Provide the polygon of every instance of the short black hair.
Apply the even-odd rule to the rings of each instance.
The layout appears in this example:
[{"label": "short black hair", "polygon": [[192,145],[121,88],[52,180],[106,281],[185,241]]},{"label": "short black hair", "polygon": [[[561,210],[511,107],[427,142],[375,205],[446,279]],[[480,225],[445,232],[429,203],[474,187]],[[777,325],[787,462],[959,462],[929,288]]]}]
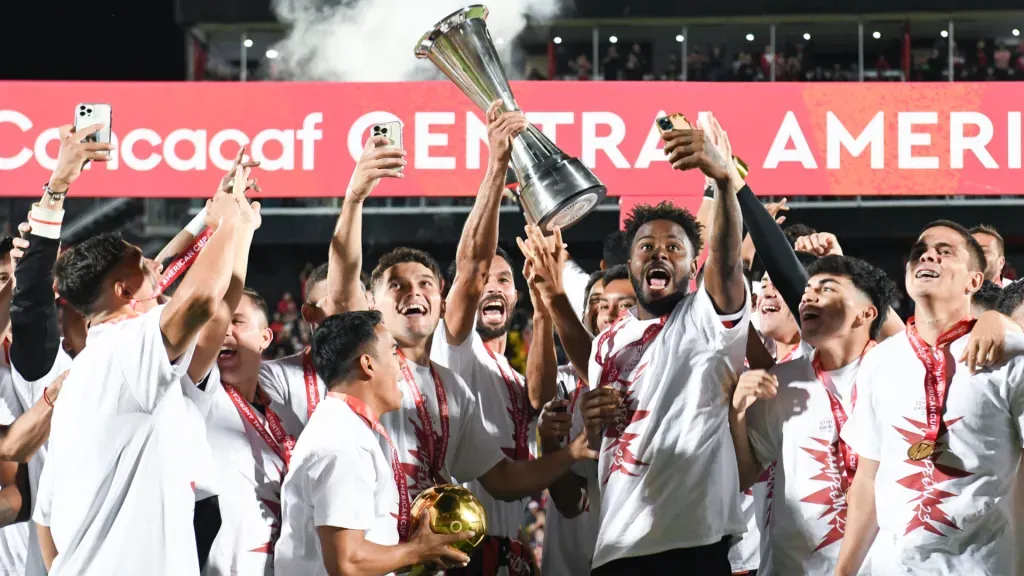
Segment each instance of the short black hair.
[{"label": "short black hair", "polygon": [[304,293],[307,300],[306,304],[316,304],[313,302],[308,302],[309,295],[316,284],[327,280],[328,274],[328,263],[325,262],[316,267],[310,272],[305,281],[304,288]]},{"label": "short black hair", "polygon": [[795,223],[788,226],[783,229],[783,232],[791,246],[795,246],[796,240],[802,237],[818,233],[816,232],[818,231],[804,224]]},{"label": "short black hair", "polygon": [[[501,246],[497,246],[496,251],[496,256],[499,256],[507,262],[514,275],[516,268],[508,252],[504,250]],[[450,287],[454,282],[457,271],[457,261],[452,261],[447,268],[447,286]]]},{"label": "short black hair", "polygon": [[798,260],[806,271],[813,263],[820,259],[816,254],[810,252],[800,251],[795,251],[796,256]]},{"label": "short black hair", "polygon": [[1005,256],[1005,242],[1002,236],[993,226],[985,224],[980,224],[970,229],[969,231],[972,236],[975,234],[984,234],[992,237],[996,239],[1000,254]]},{"label": "short black hair", "polygon": [[1002,288],[1001,299],[999,303],[998,310],[1003,314],[1010,316],[1024,303],[1024,281],[1018,280]]},{"label": "short black hair", "polygon": [[247,297],[263,316],[264,325],[269,325],[269,318],[270,320],[269,309],[266,300],[254,289],[250,287],[245,287],[243,290],[243,297]]},{"label": "short black hair", "polygon": [[603,258],[606,268],[610,268],[619,265],[624,265],[629,259],[629,247],[626,242],[624,233],[619,229],[605,236],[603,248]]},{"label": "short black hair", "polygon": [[983,272],[986,268],[987,262],[983,249],[968,229],[960,224],[950,220],[941,219],[932,222],[925,226],[918,235],[919,237],[932,228],[943,227],[951,229],[958,233],[965,240],[970,260],[970,270]]},{"label": "short black hair", "polygon": [[311,337],[311,355],[317,374],[329,389],[345,380],[352,373],[354,360],[364,354],[371,353],[377,341],[375,329],[383,320],[379,311],[354,311],[330,316],[321,323]]},{"label": "short black hair", "polygon": [[624,264],[620,264],[609,268],[604,272],[604,285],[606,286],[610,283],[616,280],[629,280],[629,272],[627,266]]},{"label": "short black hair", "polygon": [[598,281],[602,281],[605,276],[605,270],[599,270],[591,274],[586,285],[584,295],[585,293],[585,304],[590,302],[589,301],[592,290]]},{"label": "short black hair", "polygon": [[100,295],[104,279],[121,263],[128,246],[118,233],[107,233],[92,237],[63,252],[56,261],[54,267],[54,275],[57,281],[57,293],[73,308],[86,317],[91,316],[95,311],[94,307]]},{"label": "short black hair", "polygon": [[371,271],[369,287],[372,291],[381,280],[386,272],[395,265],[406,263],[418,263],[427,268],[434,276],[438,283],[438,288],[443,290],[444,278],[439,264],[431,255],[424,251],[406,247],[398,247],[381,256],[376,267]]},{"label": "short black hair", "polygon": [[0,258],[6,257],[11,251],[14,247],[13,242],[13,237],[9,236],[0,238]]},{"label": "short black hair", "polygon": [[643,204],[637,205],[632,209],[624,223],[624,234],[626,248],[631,252],[638,230],[646,223],[658,220],[667,220],[679,224],[693,245],[695,253],[689,256],[695,260],[701,252],[703,247],[701,235],[702,227],[689,210],[678,207],[666,200],[654,206]]},{"label": "short black hair", "polygon": [[989,280],[985,280],[979,290],[971,296],[972,307],[976,307],[986,311],[993,310],[998,310],[1003,296],[1003,289]]},{"label": "short black hair", "polygon": [[897,299],[897,291],[896,286],[882,270],[863,260],[849,256],[829,255],[817,259],[807,269],[808,276],[812,277],[819,274],[828,274],[848,278],[857,290],[867,296],[878,311],[878,315],[870,328],[870,335],[871,339],[877,339],[881,328],[885,321],[890,308]]}]

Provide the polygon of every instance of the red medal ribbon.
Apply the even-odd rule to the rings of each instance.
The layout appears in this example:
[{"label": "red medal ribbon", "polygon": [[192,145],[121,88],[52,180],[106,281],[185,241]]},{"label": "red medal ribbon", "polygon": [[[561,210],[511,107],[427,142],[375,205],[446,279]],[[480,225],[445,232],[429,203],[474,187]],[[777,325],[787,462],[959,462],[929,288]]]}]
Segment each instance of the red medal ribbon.
[{"label": "red medal ribbon", "polygon": [[426,406],[425,400],[409,367],[406,357],[399,351],[400,364],[404,378],[408,383],[416,408],[418,416],[428,439],[428,446],[420,448],[426,449],[429,469],[429,474],[439,483],[448,483],[440,472],[444,466],[449,438],[449,409],[446,392],[441,379],[432,363],[430,367],[431,376],[435,387],[441,431],[439,446],[435,444],[435,439],[432,420]]},{"label": "red medal ribbon", "polygon": [[587,383],[584,379],[580,377],[575,367],[572,367],[572,373],[576,376],[577,382],[576,389],[570,394],[568,412],[570,414],[574,413],[576,404],[582,393],[586,391],[587,387]]},{"label": "red medal ribbon", "polygon": [[[840,400],[833,392],[834,385],[829,373],[823,370],[819,357],[816,353],[811,363],[815,374],[828,396],[838,442],[838,449],[844,470],[839,471],[846,483],[840,487],[844,493],[848,490],[852,483],[858,464],[858,455],[841,439],[840,432],[849,418]],[[863,360],[865,354],[877,344],[872,339],[865,346],[860,355],[858,362]],[[856,382],[854,381],[851,393],[851,405],[855,407],[856,399]]]},{"label": "red medal ribbon", "polygon": [[307,403],[307,421],[311,416],[320,401],[320,396],[317,378],[311,355],[311,348],[307,347],[304,352],[302,361],[303,365],[303,375],[305,387]]},{"label": "red medal ribbon", "polygon": [[398,489],[399,498],[398,530],[401,541],[407,541],[409,536],[410,522],[410,511],[411,507],[406,479],[402,469],[397,449],[377,417],[367,405],[361,400],[343,393],[336,393],[357,415],[361,417],[368,426],[386,439],[392,451],[391,460],[394,480]]},{"label": "red medal ribbon", "polygon": [[289,465],[292,451],[295,445],[295,439],[286,433],[280,419],[271,409],[269,399],[263,391],[257,387],[257,394],[266,411],[266,426],[262,423],[253,410],[249,402],[244,399],[236,387],[228,384],[223,384],[223,388],[242,417],[260,436],[282,461],[286,471]]},{"label": "red medal ribbon", "polygon": [[187,249],[180,253],[165,271],[163,276],[158,283],[153,294],[143,299],[132,299],[130,305],[133,310],[138,303],[152,300],[158,297],[183,274],[190,268],[214,232],[212,228],[206,228],[202,233],[195,237],[194,241]]},{"label": "red medal ribbon", "polygon": [[[602,370],[598,387],[607,386],[618,381],[620,373],[616,363],[620,355],[630,349],[635,348],[642,349],[661,333],[668,319],[668,315],[661,316],[658,322],[647,327],[639,339],[623,346],[615,355],[610,355],[615,345],[614,339],[616,335],[626,324],[627,315],[625,313],[609,330],[602,334],[595,348],[595,361],[601,366]],[[603,361],[601,352],[607,342],[608,347]]]},{"label": "red medal ribbon", "polygon": [[505,371],[494,352],[485,345],[484,347],[491,358],[495,363],[500,374],[505,382],[511,405],[509,411],[514,427],[514,453],[506,454],[514,460],[530,460],[528,445],[528,411],[524,404],[528,399],[517,376],[513,373],[510,377]]},{"label": "red medal ribbon", "polygon": [[924,388],[925,392],[927,430],[922,441],[935,443],[943,426],[941,417],[948,394],[951,375],[947,369],[948,345],[971,331],[976,321],[969,317],[962,320],[938,337],[934,347],[930,347],[921,337],[917,331],[915,318],[911,317],[907,322],[906,327],[907,336],[915,353],[924,366],[925,370]]}]

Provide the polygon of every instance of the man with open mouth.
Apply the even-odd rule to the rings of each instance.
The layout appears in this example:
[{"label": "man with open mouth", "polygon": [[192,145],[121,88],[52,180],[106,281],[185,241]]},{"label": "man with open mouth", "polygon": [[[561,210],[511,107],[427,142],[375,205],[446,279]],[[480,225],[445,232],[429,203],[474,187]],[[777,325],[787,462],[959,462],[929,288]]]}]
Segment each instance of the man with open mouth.
[{"label": "man with open mouth", "polygon": [[915,303],[915,316],[908,320],[906,330],[879,344],[864,361],[859,374],[858,400],[840,437],[859,455],[858,469],[850,491],[848,519],[835,575],[857,574],[870,549],[873,569],[886,573],[909,572],[926,574],[1012,574],[1015,561],[1013,490],[1024,439],[1021,434],[1024,413],[1024,342],[1019,335],[1006,333],[1005,360],[992,362],[990,350],[979,351],[986,368],[975,370],[975,353],[968,349],[968,336],[976,322],[970,315],[971,296],[981,287],[987,262],[981,247],[964,227],[948,220],[928,224],[912,247],[905,273],[906,290]]},{"label": "man with open mouth", "polygon": [[667,203],[636,206],[625,224],[630,251],[629,270],[638,305],[596,338],[589,370],[589,386],[598,393],[589,395],[582,409],[592,447],[600,446],[598,476],[602,502],[592,574],[662,573],[665,566],[685,566],[687,573],[729,576],[729,539],[746,531],[738,504],[739,483],[728,425],[728,410],[722,384],[742,371],[751,304],[741,260],[742,219],[736,195],[745,185],[731,157],[728,139],[711,115],[700,120],[701,129],[676,130],[664,133],[666,155],[675,170],[699,169],[717,183],[708,257],[698,291],[689,294],[690,279],[696,276],[701,243],[700,227],[691,213]]}]

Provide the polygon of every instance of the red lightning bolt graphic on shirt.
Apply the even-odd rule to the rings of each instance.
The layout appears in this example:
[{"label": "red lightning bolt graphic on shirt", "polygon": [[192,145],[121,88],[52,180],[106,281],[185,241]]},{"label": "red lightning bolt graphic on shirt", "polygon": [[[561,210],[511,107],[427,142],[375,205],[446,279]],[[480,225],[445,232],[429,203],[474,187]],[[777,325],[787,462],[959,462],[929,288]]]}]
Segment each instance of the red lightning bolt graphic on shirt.
[{"label": "red lightning bolt graphic on shirt", "polygon": [[[971,476],[972,473],[938,462],[947,445],[943,440],[944,434],[940,434],[933,457],[920,461],[908,460],[904,461],[920,470],[897,481],[903,487],[919,493],[909,501],[914,505],[914,514],[907,524],[905,535],[917,530],[924,530],[939,536],[945,536],[938,525],[944,525],[955,530],[961,530],[940,506],[945,500],[959,495],[938,488],[938,484],[951,480]],[[916,431],[906,430],[893,426],[901,434],[909,446],[923,439],[927,429],[926,423],[908,418],[903,418],[917,429]],[[956,418],[944,423],[943,430],[948,429],[962,418]]]}]

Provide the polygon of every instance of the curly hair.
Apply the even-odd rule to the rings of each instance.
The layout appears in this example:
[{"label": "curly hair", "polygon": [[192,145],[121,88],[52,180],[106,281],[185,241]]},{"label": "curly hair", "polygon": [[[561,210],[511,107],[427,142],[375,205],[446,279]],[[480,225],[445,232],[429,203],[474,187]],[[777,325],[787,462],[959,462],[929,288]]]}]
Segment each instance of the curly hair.
[{"label": "curly hair", "polygon": [[637,205],[632,209],[624,223],[624,234],[627,248],[631,251],[638,231],[643,225],[656,220],[665,220],[673,222],[681,226],[693,246],[695,253],[689,256],[696,258],[703,248],[701,233],[703,228],[690,211],[676,206],[670,202],[664,201],[655,206],[644,204]]}]

